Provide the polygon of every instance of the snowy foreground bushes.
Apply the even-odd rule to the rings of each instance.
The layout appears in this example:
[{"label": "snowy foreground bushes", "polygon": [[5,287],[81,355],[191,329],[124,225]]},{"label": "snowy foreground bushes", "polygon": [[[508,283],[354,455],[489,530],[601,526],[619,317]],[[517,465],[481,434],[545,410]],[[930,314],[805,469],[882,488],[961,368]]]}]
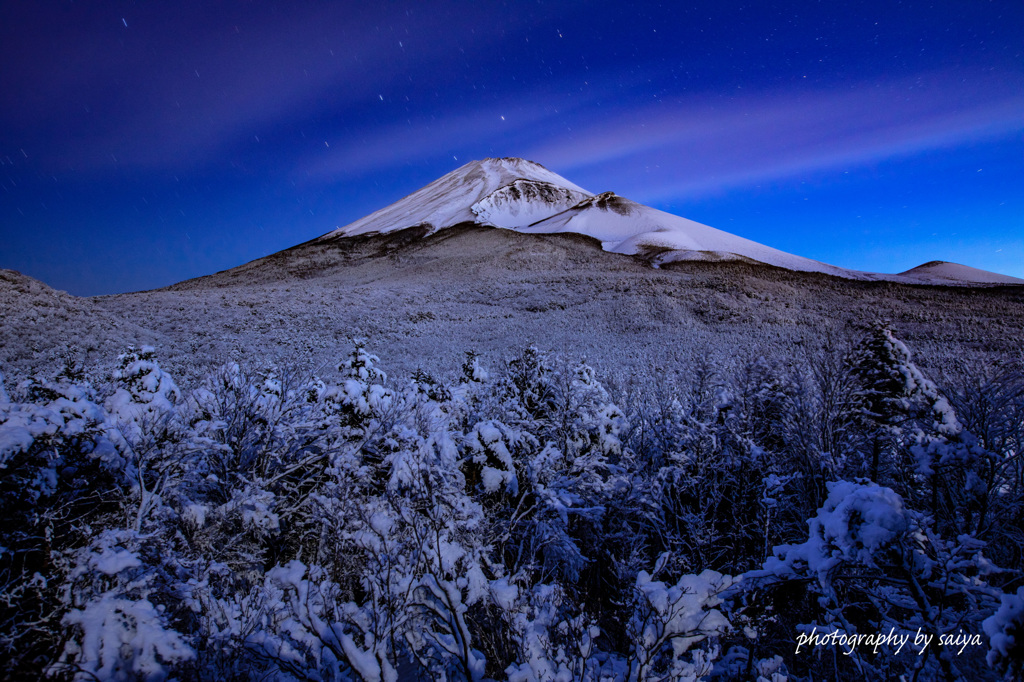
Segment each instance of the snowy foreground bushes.
[{"label": "snowy foreground bushes", "polygon": [[613,398],[586,365],[570,366],[529,348],[490,377],[470,353],[461,380],[446,385],[420,372],[405,383],[389,381],[358,342],[332,382],[226,366],[189,392],[180,390],[147,348],[126,352],[111,380],[93,381],[71,363],[60,376],[0,390],[0,658],[5,678],[94,680],[638,680],[1009,679],[1021,674],[1024,645],[1024,465],[1024,385],[1020,371],[1003,368],[942,391],[915,367],[903,345],[881,326],[846,351],[826,348],[788,366],[764,357],[728,370],[696,366],[687,385],[621,386]]}]

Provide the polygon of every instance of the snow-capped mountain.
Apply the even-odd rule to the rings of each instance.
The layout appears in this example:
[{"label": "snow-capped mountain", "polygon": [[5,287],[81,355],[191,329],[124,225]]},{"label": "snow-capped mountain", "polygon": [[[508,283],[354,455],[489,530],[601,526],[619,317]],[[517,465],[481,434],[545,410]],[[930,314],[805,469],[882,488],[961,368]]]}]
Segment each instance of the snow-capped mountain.
[{"label": "snow-capped mountain", "polygon": [[576,233],[599,239],[605,251],[637,256],[656,267],[676,261],[742,261],[766,264],[800,272],[817,272],[851,279],[893,281],[918,284],[1022,284],[1024,280],[937,260],[899,274],[882,274],[845,269],[793,254],[626,199],[611,192],[593,194],[536,163],[521,158],[489,158],[468,163],[406,197],[363,218],[320,237],[319,242],[360,235],[385,234],[414,227],[424,228],[424,237],[445,228],[468,223],[535,234]]},{"label": "snow-capped mountain", "polygon": [[410,227],[426,227],[425,235],[466,222],[543,235],[570,231],[599,240],[604,251],[641,257],[655,267],[676,261],[695,260],[715,261],[730,260],[751,261],[797,271],[826,273],[853,280],[882,280],[912,284],[1024,284],[1020,279],[963,265],[934,261],[897,274],[856,271],[788,253],[704,224],[633,202],[608,191],[597,196],[537,163],[523,159],[505,158],[470,162],[383,209],[330,232],[316,241],[392,232]]},{"label": "snow-capped mountain", "polygon": [[737,260],[754,261],[797,271],[821,272],[844,277],[873,278],[866,273],[858,273],[784,252],[708,226],[636,203],[610,192],[595,195],[536,163],[518,158],[489,158],[468,163],[393,204],[350,224],[325,235],[321,239],[391,232],[411,227],[426,227],[429,234],[444,228],[467,222],[530,233],[578,233],[599,239],[605,251],[646,257],[653,265],[682,260]]}]

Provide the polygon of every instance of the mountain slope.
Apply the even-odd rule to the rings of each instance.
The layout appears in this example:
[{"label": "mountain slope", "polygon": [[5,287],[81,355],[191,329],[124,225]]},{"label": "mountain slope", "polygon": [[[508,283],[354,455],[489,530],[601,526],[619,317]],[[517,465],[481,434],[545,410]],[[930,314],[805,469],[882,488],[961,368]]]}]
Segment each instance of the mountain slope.
[{"label": "mountain slope", "polygon": [[464,224],[425,235],[424,227],[352,238],[311,241],[240,267],[159,290],[84,299],[69,296],[16,273],[0,271],[0,302],[6,323],[0,327],[0,367],[10,386],[34,371],[55,372],[68,345],[73,356],[111,364],[129,343],[155,345],[166,368],[185,386],[226,361],[330,371],[353,337],[361,337],[397,372],[427,371],[444,375],[459,370],[466,349],[481,352],[492,367],[529,344],[586,360],[610,376],[652,376],[703,358],[740,359],[850,335],[876,319],[888,319],[930,367],[953,366],[971,357],[981,362],[1018,354],[1024,314],[1024,286],[907,286],[896,282],[855,280],[765,266],[739,260],[675,262],[656,270],[639,258],[603,251],[598,240],[573,233],[535,234]]},{"label": "mountain slope", "polygon": [[968,354],[998,356],[1016,351],[1023,314],[1023,287],[908,286],[886,281],[860,281],[739,261],[670,263],[658,270],[637,258],[602,250],[599,240],[573,233],[531,234],[465,223],[426,235],[423,228],[307,243],[238,268],[159,290],[96,299],[97,306],[122,319],[129,319],[172,341],[160,352],[184,379],[195,377],[226,358],[332,367],[352,337],[361,337],[396,370],[446,373],[459,369],[465,350],[477,350],[492,364],[529,344],[583,358],[612,375],[645,375],[654,367],[675,367],[684,357],[740,357],[763,354],[758,348],[816,342],[825,335],[840,338],[878,318],[890,320],[906,342],[937,364]]},{"label": "mountain slope", "polygon": [[784,252],[703,224],[648,207],[608,192],[585,200],[570,209],[534,224],[521,231],[535,233],[573,232],[590,235],[602,241],[604,249],[616,253],[643,256],[655,265],[682,260],[749,260],[797,271],[815,272],[850,277],[854,272]]}]

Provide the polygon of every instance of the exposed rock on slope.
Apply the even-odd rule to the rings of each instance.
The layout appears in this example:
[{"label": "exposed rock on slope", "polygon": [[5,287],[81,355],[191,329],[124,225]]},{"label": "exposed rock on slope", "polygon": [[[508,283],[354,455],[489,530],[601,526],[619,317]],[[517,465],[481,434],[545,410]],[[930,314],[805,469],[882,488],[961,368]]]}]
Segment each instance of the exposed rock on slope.
[{"label": "exposed rock on slope", "polygon": [[535,223],[576,205],[588,199],[589,195],[569,188],[534,180],[518,179],[487,195],[470,208],[479,223],[512,229],[522,227]]}]

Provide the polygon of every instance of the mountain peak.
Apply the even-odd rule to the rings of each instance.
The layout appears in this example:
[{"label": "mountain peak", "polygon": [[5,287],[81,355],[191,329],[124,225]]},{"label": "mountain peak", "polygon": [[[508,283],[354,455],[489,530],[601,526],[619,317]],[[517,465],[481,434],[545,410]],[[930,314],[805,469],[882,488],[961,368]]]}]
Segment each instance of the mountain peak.
[{"label": "mountain peak", "polygon": [[537,163],[516,157],[502,157],[471,161],[398,201],[368,216],[324,235],[321,239],[389,232],[415,226],[428,227],[428,233],[464,222],[476,222],[481,224],[514,229],[553,215],[593,195]]},{"label": "mountain peak", "polygon": [[536,162],[526,159],[518,157],[488,157],[481,160],[474,161],[466,165],[478,164],[484,166],[498,166],[509,169],[521,169],[528,172],[536,169],[545,172],[551,172],[542,165]]}]

